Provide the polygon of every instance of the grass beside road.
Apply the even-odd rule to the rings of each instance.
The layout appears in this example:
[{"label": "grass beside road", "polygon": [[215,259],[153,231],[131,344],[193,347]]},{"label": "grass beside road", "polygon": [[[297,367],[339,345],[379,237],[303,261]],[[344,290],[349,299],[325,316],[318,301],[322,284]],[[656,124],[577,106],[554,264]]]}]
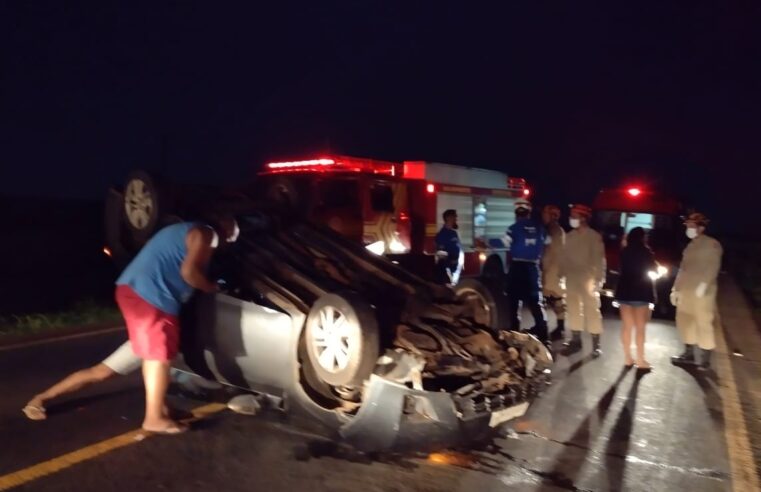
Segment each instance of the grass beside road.
[{"label": "grass beside road", "polygon": [[92,300],[87,300],[78,303],[68,310],[59,312],[47,313],[30,313],[6,316],[0,317],[0,339],[4,337],[13,337],[38,334],[76,327],[100,326],[111,323],[117,323],[121,321],[121,315],[116,306],[99,303]]},{"label": "grass beside road", "polygon": [[726,251],[727,267],[737,280],[742,289],[743,289],[757,312],[761,312],[761,241],[730,241],[726,246]]}]

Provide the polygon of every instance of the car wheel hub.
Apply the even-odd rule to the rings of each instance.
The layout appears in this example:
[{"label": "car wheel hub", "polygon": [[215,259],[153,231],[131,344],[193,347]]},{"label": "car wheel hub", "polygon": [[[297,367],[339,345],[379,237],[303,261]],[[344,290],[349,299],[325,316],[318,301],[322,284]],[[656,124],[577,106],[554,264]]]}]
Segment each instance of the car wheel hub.
[{"label": "car wheel hub", "polygon": [[125,194],[125,209],[127,217],[131,225],[137,229],[145,229],[149,224],[154,205],[153,198],[144,181],[137,179],[133,179],[128,183]]},{"label": "car wheel hub", "polygon": [[350,327],[345,315],[331,306],[326,306],[319,311],[319,315],[312,337],[313,348],[318,357],[318,362],[322,368],[332,373],[340,372],[348,366],[350,358]]}]

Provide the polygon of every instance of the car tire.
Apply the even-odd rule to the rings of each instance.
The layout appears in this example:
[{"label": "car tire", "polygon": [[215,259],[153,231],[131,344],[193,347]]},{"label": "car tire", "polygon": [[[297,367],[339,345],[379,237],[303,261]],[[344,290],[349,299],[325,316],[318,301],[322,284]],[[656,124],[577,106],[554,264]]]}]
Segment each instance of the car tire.
[{"label": "car tire", "polygon": [[124,222],[134,243],[140,244],[144,243],[155,233],[158,228],[162,214],[168,211],[169,205],[166,198],[165,187],[156,177],[147,172],[140,170],[134,170],[129,175],[125,185],[123,196],[123,208]]},{"label": "car tire", "polygon": [[509,329],[509,319],[507,311],[507,298],[503,290],[489,283],[483,282],[474,278],[466,278],[461,280],[453,287],[458,298],[464,302],[474,302],[477,310],[474,314],[476,321],[488,327],[495,332]]},{"label": "car tire", "polygon": [[308,209],[307,204],[307,191],[293,180],[288,178],[278,177],[267,184],[265,194],[267,204],[274,207],[278,211],[287,215],[301,215]]},{"label": "car tire", "polygon": [[330,293],[319,297],[310,310],[305,323],[305,337],[307,360],[315,374],[323,381],[333,386],[357,387],[372,374],[380,353],[380,344],[378,324],[372,307],[354,293]]}]

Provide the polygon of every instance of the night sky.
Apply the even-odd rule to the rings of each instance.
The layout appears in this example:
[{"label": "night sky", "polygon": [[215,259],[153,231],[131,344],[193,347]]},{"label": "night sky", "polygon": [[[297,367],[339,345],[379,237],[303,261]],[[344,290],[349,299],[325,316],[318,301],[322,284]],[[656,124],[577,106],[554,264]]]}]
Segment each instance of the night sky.
[{"label": "night sky", "polygon": [[187,181],[234,182],[252,175],[266,159],[308,156],[328,151],[387,159],[422,159],[499,169],[528,178],[536,187],[538,201],[589,200],[600,187],[639,181],[670,190],[711,215],[720,232],[759,235],[761,225],[759,199],[752,199],[761,181],[761,2],[549,2],[369,2],[244,2],[131,2],[6,0],[0,3],[0,184],[1,194],[101,198],[110,183],[119,183],[133,166],[160,170]]}]

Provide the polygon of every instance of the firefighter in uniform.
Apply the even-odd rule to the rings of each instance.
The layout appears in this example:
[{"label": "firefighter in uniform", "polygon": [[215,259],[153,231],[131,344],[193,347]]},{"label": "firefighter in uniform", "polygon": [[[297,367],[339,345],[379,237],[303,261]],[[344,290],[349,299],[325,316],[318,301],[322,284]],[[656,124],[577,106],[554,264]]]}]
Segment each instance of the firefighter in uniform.
[{"label": "firefighter in uniform", "polygon": [[676,364],[685,363],[695,363],[701,369],[708,369],[710,365],[710,355],[715,347],[714,328],[713,323],[716,310],[717,279],[721,264],[722,246],[717,240],[704,233],[709,220],[701,213],[691,213],[685,221],[686,233],[691,241],[684,251],[682,259],[671,295],[671,301],[676,307],[676,325],[685,348],[684,352],[680,355],[672,357],[672,362]]},{"label": "firefighter in uniform", "polygon": [[464,257],[458,233],[457,212],[453,209],[448,209],[443,214],[444,224],[435,237],[436,250],[436,282],[445,285],[456,285],[464,264]]},{"label": "firefighter in uniform", "polygon": [[601,355],[600,336],[602,329],[602,317],[600,309],[600,290],[604,282],[606,267],[605,252],[602,236],[588,225],[593,210],[585,205],[577,204],[571,208],[570,224],[573,229],[567,236],[561,259],[561,275],[566,278],[566,293],[567,321],[572,333],[572,339],[564,344],[569,353],[580,350],[582,346],[581,333],[585,329],[592,335],[593,349],[593,356],[597,357]]},{"label": "firefighter in uniform", "polygon": [[542,343],[548,343],[548,331],[545,311],[543,305],[541,278],[539,265],[545,245],[550,240],[542,225],[530,218],[531,210],[531,204],[527,200],[519,199],[515,204],[516,222],[507,229],[505,242],[510,250],[510,265],[507,278],[507,284],[511,322],[511,330],[520,331],[520,304],[528,304],[534,319],[534,325],[532,332]]},{"label": "firefighter in uniform", "polygon": [[550,335],[552,339],[563,339],[565,316],[565,309],[564,290],[560,281],[560,260],[565,242],[565,232],[559,223],[560,215],[560,209],[554,205],[547,205],[543,208],[542,215],[543,222],[551,242],[545,246],[541,261],[543,293],[546,305],[554,311],[557,321],[557,325]]}]

